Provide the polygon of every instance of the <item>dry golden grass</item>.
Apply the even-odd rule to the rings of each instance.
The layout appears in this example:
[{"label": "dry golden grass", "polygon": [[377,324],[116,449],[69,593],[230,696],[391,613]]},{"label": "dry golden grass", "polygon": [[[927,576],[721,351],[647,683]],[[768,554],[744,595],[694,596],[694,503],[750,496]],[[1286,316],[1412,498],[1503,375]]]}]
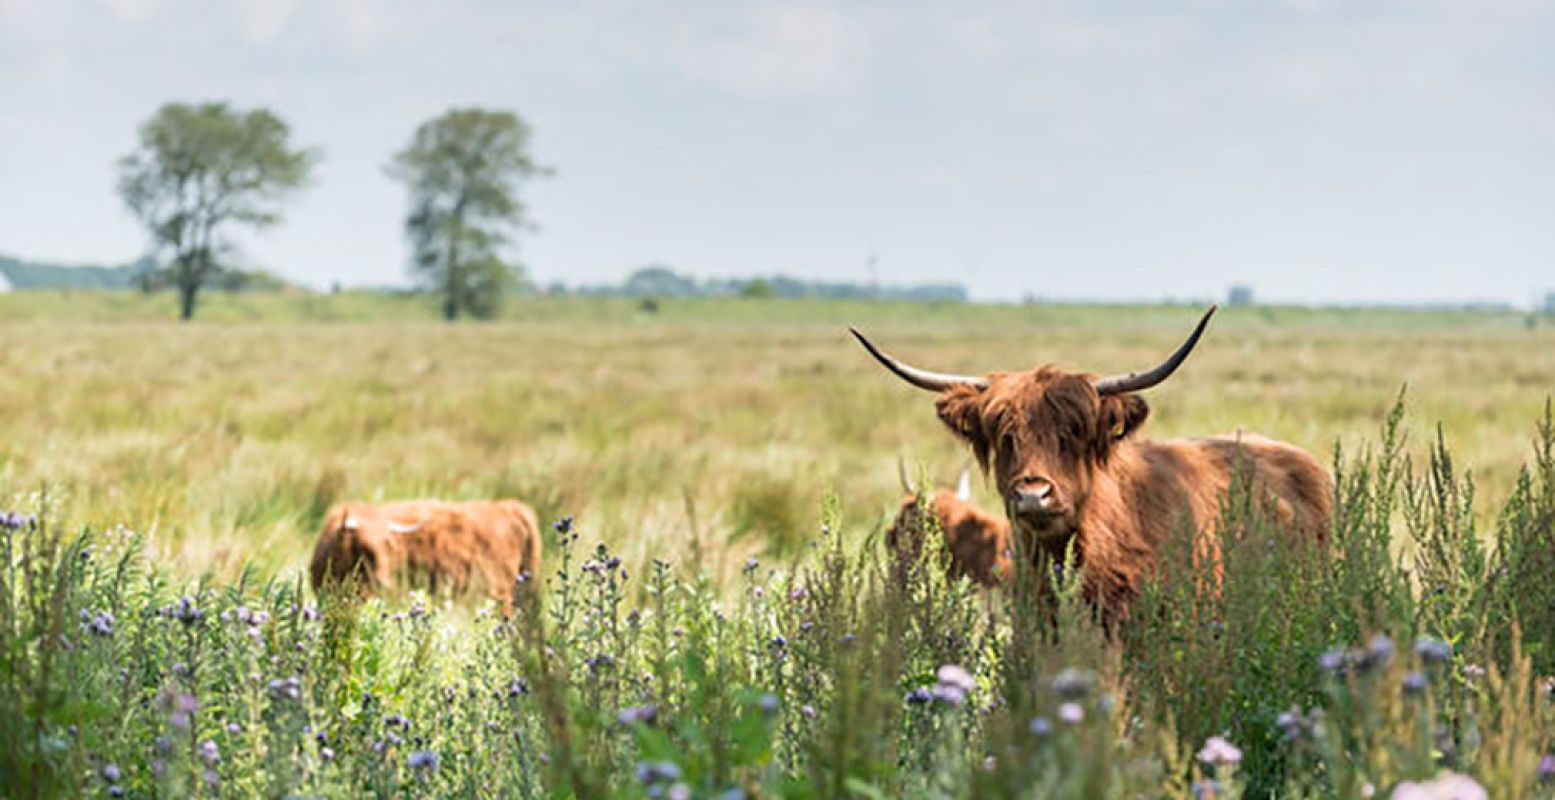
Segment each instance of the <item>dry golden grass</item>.
[{"label": "dry golden grass", "polygon": [[[421,300],[365,298],[211,298],[209,320],[185,326],[159,321],[166,298],[15,296],[0,298],[0,416],[0,486],[14,492],[46,486],[65,496],[71,520],[92,525],[121,524],[153,532],[160,553],[183,569],[231,574],[247,561],[270,573],[289,573],[304,564],[323,508],[337,498],[520,496],[548,519],[574,513],[587,536],[610,541],[630,564],[698,558],[715,576],[729,575],[751,554],[790,552],[812,536],[824,493],[836,492],[848,520],[870,527],[882,520],[899,499],[895,460],[900,454],[948,483],[966,456],[935,420],[929,398],[884,373],[845,335],[844,324],[858,323],[886,349],[908,360],[940,370],[1020,369],[1046,361],[1100,373],[1138,368],[1168,353],[1196,319],[1196,308],[919,307],[900,305],[726,301],[668,303],[654,316],[625,301],[529,299],[512,305],[507,322],[448,326],[429,319]],[[1371,438],[1402,386],[1408,385],[1413,450],[1421,450],[1436,420],[1489,499],[1500,499],[1526,456],[1534,422],[1555,386],[1555,329],[1514,316],[1256,309],[1223,311],[1180,375],[1148,395],[1155,412],[1145,434],[1160,438],[1225,432],[1239,427],[1295,442],[1328,458],[1336,442],[1352,447]],[[980,500],[995,506],[986,486],[977,485]]]}]

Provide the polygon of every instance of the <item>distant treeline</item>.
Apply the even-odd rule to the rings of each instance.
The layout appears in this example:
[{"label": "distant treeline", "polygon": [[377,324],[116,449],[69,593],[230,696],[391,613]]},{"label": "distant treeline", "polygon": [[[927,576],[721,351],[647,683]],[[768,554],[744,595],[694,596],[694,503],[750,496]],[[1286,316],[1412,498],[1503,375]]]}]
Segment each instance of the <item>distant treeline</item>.
[{"label": "distant treeline", "polygon": [[[167,275],[151,257],[144,257],[136,261],[120,265],[67,265],[26,261],[13,257],[0,255],[0,290],[63,289],[104,290],[137,290],[154,291],[168,287]],[[296,288],[283,279],[264,271],[229,269],[221,272],[212,282],[212,288],[229,291],[277,291]]]},{"label": "distant treeline", "polygon": [[97,289],[125,289],[134,286],[135,276],[153,266],[149,260],[116,266],[83,265],[79,266],[68,266],[24,261],[13,257],[0,256],[0,284],[16,290],[62,288]]},{"label": "distant treeline", "polygon": [[882,299],[927,302],[965,302],[968,298],[966,287],[955,283],[942,283],[907,285],[874,285],[851,282],[814,281],[780,275],[764,277],[699,279],[663,266],[653,266],[637,270],[621,283],[569,287],[559,283],[551,284],[546,292],[601,296],[622,296],[646,298],[747,297]]},{"label": "distant treeline", "polygon": [[[558,282],[545,287],[545,293],[647,298],[748,297],[878,299],[926,302],[965,302],[968,298],[966,287],[955,283],[872,286],[860,283],[813,281],[786,276],[698,279],[658,265],[637,270],[621,283],[570,287]],[[65,265],[26,261],[0,254],[0,289],[24,290],[35,289],[158,290],[168,288],[165,273],[150,257],[122,265]],[[269,272],[225,269],[212,281],[212,289],[231,291],[307,291]],[[409,291],[404,288],[378,287],[365,290],[399,294]]]}]

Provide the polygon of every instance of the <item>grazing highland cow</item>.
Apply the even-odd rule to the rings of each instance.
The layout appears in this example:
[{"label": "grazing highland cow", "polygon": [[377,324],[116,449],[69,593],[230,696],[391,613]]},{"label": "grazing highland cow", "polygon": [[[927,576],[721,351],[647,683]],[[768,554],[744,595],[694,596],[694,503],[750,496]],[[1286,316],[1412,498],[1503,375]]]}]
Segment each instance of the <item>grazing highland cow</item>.
[{"label": "grazing highland cow", "polygon": [[[936,489],[928,499],[928,508],[937,519],[944,536],[951,576],[966,575],[982,586],[993,586],[1010,573],[1010,526],[1006,521],[971,504],[970,475],[963,469],[955,492],[945,489]],[[886,531],[886,542],[889,549],[905,558],[915,559],[920,556],[928,527],[917,492],[909,480],[904,467],[899,464],[899,473],[906,496],[894,521]]]},{"label": "grazing highland cow", "polygon": [[[1137,434],[1150,409],[1138,392],[1161,383],[1179,367],[1198,341],[1215,309],[1211,307],[1185,342],[1165,362],[1143,373],[1109,377],[1070,373],[1049,365],[1025,371],[971,376],[934,373],[906,365],[882,352],[856,330],[851,331],[882,365],[913,386],[938,393],[936,408],[940,420],[969,445],[985,471],[991,469],[1022,550],[1037,558],[1061,559],[1072,542],[1081,571],[1083,594],[1110,620],[1123,616],[1168,534],[1185,522],[1201,533],[1200,544],[1210,543],[1221,504],[1236,475],[1243,477],[1268,512],[1298,535],[1322,539],[1333,511],[1332,483],[1325,469],[1308,453],[1292,445],[1249,434],[1152,443]],[[1218,554],[1213,547],[1197,547],[1212,559],[1218,575]]]},{"label": "grazing highland cow", "polygon": [[511,593],[519,574],[538,575],[541,540],[536,514],[526,505],[516,500],[453,502],[421,500],[378,505],[362,502],[342,502],[329,510],[311,562],[311,580],[316,592],[328,583],[355,582],[364,593],[390,589],[402,580],[423,581],[433,595],[445,589],[457,596],[468,590],[473,575],[481,579],[487,592],[511,612]]}]

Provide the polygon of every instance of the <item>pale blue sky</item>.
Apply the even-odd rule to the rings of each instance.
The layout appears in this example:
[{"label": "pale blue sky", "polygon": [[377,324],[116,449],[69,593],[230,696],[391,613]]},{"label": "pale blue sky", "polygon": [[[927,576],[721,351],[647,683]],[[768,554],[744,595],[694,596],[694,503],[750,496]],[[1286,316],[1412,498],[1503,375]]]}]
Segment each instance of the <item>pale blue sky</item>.
[{"label": "pale blue sky", "polygon": [[645,263],[664,262],[703,276],[774,272],[863,281],[872,248],[884,281],[963,280],[979,298],[1142,298],[1219,295],[1233,282],[1251,283],[1266,300],[1410,301],[1474,297],[1526,303],[1555,283],[1555,3],[1512,0],[1330,0],[1151,2],[501,2],[326,0],[0,0],[0,251],[38,259],[128,261],[145,241],[113,192],[115,158],[133,147],[135,126],[165,101],[219,99],[272,106],[292,123],[298,141],[325,151],[316,181],[289,209],[287,222],[246,245],[250,262],[317,285],[404,282],[403,193],[381,168],[418,122],[456,103],[514,108],[536,127],[535,153],[558,173],[528,193],[538,231],[524,239],[520,254],[538,280],[610,281]]}]

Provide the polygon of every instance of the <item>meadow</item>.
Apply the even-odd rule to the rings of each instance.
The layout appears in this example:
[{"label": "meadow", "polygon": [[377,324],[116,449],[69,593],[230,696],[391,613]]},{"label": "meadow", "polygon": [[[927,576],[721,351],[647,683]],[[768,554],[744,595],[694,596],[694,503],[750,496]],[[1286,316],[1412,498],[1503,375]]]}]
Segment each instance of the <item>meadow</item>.
[{"label": "meadow", "polygon": [[[1223,310],[1186,368],[1149,395],[1155,438],[1251,429],[1339,458],[1341,512],[1332,547],[1319,554],[1288,545],[1245,508],[1227,525],[1227,592],[1208,598],[1164,579],[1142,597],[1138,621],[1110,640],[1069,592],[1054,623],[1030,590],[981,595],[927,563],[901,563],[882,551],[876,535],[901,498],[896,461],[948,485],[967,457],[933,417],[931,400],[882,372],[845,333],[855,323],[891,352],[937,370],[977,372],[1046,363],[1116,373],[1155,362],[1184,336],[1200,307],[963,306],[734,300],[662,302],[654,313],[624,299],[518,298],[496,323],[441,325],[423,298],[213,295],[195,325],[172,323],[168,297],[22,293],[0,297],[0,487],[16,498],[4,523],[2,795],[657,796],[1394,797],[1445,769],[1474,775],[1497,797],[1542,796],[1555,715],[1535,678],[1555,672],[1549,574],[1555,567],[1555,475],[1545,403],[1555,389],[1555,324],[1512,314],[1262,308]],[[514,621],[425,598],[319,603],[298,580],[324,509],[338,499],[522,497],[550,523],[546,576],[525,589]],[[974,480],[977,500],[998,507],[987,487]]]}]

